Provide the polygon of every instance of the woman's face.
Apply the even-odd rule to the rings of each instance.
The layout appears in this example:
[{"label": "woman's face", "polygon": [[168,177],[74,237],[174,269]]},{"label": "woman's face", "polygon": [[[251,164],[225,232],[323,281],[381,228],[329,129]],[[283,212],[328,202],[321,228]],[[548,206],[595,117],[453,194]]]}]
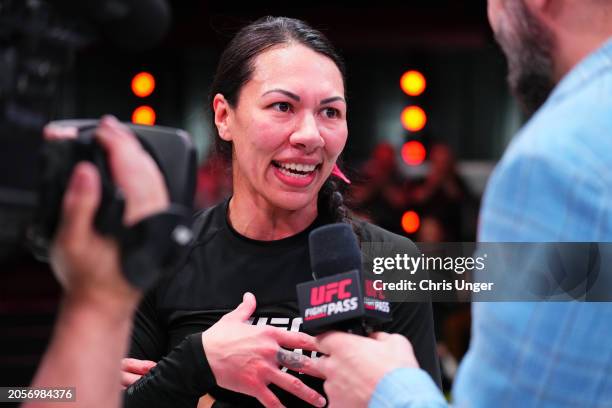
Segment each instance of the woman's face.
[{"label": "woman's face", "polygon": [[316,202],[318,192],[330,173],[345,144],[347,137],[346,107],[342,75],[333,60],[302,45],[292,44],[272,48],[255,57],[252,78],[242,87],[236,106],[232,109],[220,94],[215,97],[215,119],[222,139],[233,142],[234,196],[251,196],[256,204],[262,199],[274,207],[289,210],[299,210]]}]

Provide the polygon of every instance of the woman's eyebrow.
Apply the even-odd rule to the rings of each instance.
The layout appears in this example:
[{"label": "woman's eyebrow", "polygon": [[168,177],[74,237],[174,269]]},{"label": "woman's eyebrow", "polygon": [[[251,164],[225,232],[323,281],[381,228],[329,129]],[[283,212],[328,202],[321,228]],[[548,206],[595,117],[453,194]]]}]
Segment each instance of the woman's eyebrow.
[{"label": "woman's eyebrow", "polygon": [[264,93],[262,96],[264,96],[270,93],[277,92],[283,94],[292,99],[298,102],[300,101],[300,97],[297,95],[291,92],[281,89],[273,89]]},{"label": "woman's eyebrow", "polygon": [[346,105],[346,103],[345,99],[339,96],[335,96],[337,97],[332,97],[321,100],[320,104],[322,105],[337,101],[341,101],[345,103]]},{"label": "woman's eyebrow", "polygon": [[[297,95],[289,91],[282,89],[280,89],[276,88],[278,89],[273,89],[265,92],[262,96],[264,96],[270,93],[278,92],[298,102],[302,99]],[[326,98],[322,100],[321,100],[320,104],[322,105],[337,101],[340,101],[346,103],[345,99],[344,98],[339,96],[335,96],[335,97]]]}]

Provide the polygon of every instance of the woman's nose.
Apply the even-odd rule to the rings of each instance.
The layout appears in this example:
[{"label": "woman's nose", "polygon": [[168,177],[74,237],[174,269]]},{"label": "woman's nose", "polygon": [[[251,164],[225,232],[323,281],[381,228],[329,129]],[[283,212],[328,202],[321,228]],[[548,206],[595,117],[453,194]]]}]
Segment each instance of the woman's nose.
[{"label": "woman's nose", "polygon": [[304,150],[309,153],[325,145],[325,142],[319,131],[315,117],[311,114],[306,114],[299,123],[290,138],[291,144]]}]

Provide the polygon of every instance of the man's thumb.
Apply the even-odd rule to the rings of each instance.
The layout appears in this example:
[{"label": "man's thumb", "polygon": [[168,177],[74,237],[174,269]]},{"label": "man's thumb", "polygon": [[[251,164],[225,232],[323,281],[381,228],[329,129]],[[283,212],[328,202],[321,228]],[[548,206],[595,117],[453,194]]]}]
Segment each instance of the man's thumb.
[{"label": "man's thumb", "polygon": [[86,237],[93,226],[94,217],[99,204],[101,192],[100,179],[97,170],[93,164],[86,162],[81,162],[76,165],[64,196],[60,228],[59,232],[66,238],[74,240],[78,240]]}]

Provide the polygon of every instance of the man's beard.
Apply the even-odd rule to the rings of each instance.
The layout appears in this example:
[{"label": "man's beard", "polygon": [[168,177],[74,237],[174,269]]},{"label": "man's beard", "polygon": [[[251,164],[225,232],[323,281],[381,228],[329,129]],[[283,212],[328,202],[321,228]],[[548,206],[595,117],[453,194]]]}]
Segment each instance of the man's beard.
[{"label": "man's beard", "polygon": [[553,72],[554,66],[552,51],[554,44],[553,37],[549,30],[532,15],[521,0],[507,1],[508,18],[511,20],[506,27],[501,27],[495,35],[497,41],[503,49],[508,61],[508,81],[512,91],[521,104],[526,113],[530,116],[537,111],[546,100],[554,87]]}]

